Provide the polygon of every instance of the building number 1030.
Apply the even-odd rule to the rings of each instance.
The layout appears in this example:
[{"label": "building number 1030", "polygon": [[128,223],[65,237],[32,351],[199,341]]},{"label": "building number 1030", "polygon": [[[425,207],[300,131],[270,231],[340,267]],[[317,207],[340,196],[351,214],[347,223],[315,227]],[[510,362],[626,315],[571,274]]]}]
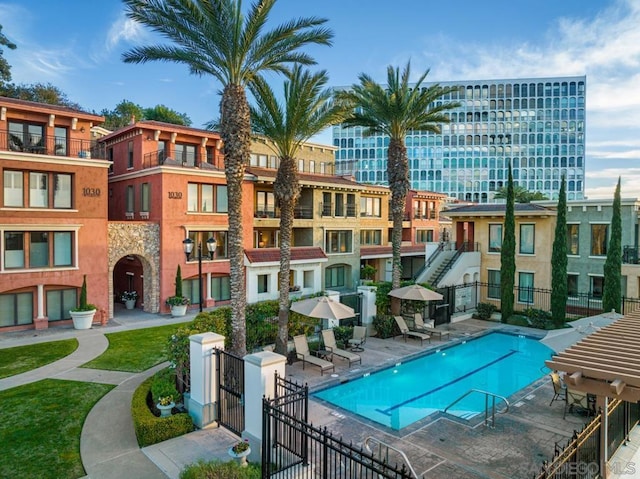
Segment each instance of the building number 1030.
[{"label": "building number 1030", "polygon": [[94,188],[86,187],[82,189],[82,193],[84,197],[98,197],[102,194],[100,188]]}]

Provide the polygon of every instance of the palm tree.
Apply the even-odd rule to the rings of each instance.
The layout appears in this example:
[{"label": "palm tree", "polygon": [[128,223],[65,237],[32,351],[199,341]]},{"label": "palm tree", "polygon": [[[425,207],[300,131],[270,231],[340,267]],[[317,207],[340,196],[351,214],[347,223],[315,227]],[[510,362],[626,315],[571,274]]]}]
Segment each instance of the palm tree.
[{"label": "palm tree", "polygon": [[405,137],[410,130],[440,133],[439,124],[450,122],[444,112],[460,105],[456,103],[434,103],[447,93],[456,91],[458,87],[442,87],[437,84],[426,87],[423,83],[429,72],[428,69],[414,84],[410,84],[410,61],[401,73],[399,68],[388,66],[387,71],[387,86],[378,85],[368,74],[359,74],[359,84],[353,85],[349,91],[340,92],[339,97],[351,102],[355,109],[351,117],[344,122],[342,126],[363,126],[365,135],[381,134],[389,137],[387,169],[389,186],[391,191],[391,211],[393,220],[392,241],[392,288],[400,287],[401,273],[401,259],[400,250],[402,238],[402,222],[404,214],[407,193],[410,187],[408,175],[409,168]]},{"label": "palm tree", "polygon": [[[513,188],[514,195],[514,199],[516,203],[529,203],[532,201],[542,200],[546,200],[549,198],[540,191],[532,192],[528,190],[522,185],[514,185]],[[497,189],[494,195],[494,199],[507,199],[508,197],[507,191],[508,187],[504,186]]]},{"label": "palm tree", "polygon": [[124,0],[130,18],[150,28],[172,42],[134,48],[123,55],[125,63],[142,63],[155,60],[183,63],[196,75],[211,75],[222,84],[220,111],[220,132],[222,140],[228,194],[230,282],[232,318],[231,352],[244,356],[246,349],[246,335],[245,312],[246,304],[242,216],[242,184],[246,165],[249,161],[251,132],[249,107],[246,95],[246,87],[267,72],[287,73],[289,65],[297,63],[308,65],[316,63],[312,57],[300,51],[301,47],[310,44],[331,45],[332,31],[322,26],[327,20],[315,17],[301,18],[267,29],[268,18],[276,0],[262,0],[254,2],[245,14],[241,0]]},{"label": "palm tree", "polygon": [[263,135],[272,141],[271,147],[279,157],[279,165],[274,185],[274,192],[280,207],[280,237],[279,312],[279,326],[276,341],[276,352],[286,355],[288,339],[289,296],[291,244],[295,206],[299,198],[301,190],[296,159],[301,144],[330,125],[340,123],[348,114],[349,108],[333,100],[331,90],[325,88],[328,78],[325,70],[314,74],[297,66],[289,76],[284,85],[284,102],[280,104],[270,87],[263,81],[254,82],[250,88],[256,100],[256,106],[251,107],[252,126],[254,131]]}]

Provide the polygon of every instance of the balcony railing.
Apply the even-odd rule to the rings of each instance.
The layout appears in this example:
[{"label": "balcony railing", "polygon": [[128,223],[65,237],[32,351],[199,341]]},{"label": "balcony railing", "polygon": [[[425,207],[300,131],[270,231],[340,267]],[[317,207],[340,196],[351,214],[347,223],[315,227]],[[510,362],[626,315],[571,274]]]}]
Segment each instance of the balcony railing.
[{"label": "balcony railing", "polygon": [[91,140],[73,139],[62,137],[43,135],[19,135],[2,131],[0,134],[0,151],[8,151],[21,152],[41,155],[60,156],[62,157],[104,159],[106,158],[104,145],[98,144],[94,144]]},{"label": "balcony railing", "polygon": [[147,153],[143,156],[143,169],[161,166],[175,166],[188,168],[192,168],[196,167],[202,169],[220,170],[219,168],[212,164],[202,160],[196,155],[185,153],[183,156],[174,158],[168,156],[166,150],[158,150],[153,152]]},{"label": "balcony railing", "polygon": [[313,219],[313,207],[311,206],[299,205],[294,208],[294,218],[297,219]]},{"label": "balcony railing", "polygon": [[275,218],[279,217],[279,209],[272,206],[258,205],[254,213],[254,217],[259,218]]},{"label": "balcony railing", "polygon": [[325,203],[321,203],[322,212],[322,216],[327,216],[341,218],[347,217],[351,217],[355,218],[357,214],[357,210],[356,205],[352,204],[341,204]]},{"label": "balcony railing", "polygon": [[[403,215],[403,221],[409,221],[410,219],[410,213],[408,212],[404,212]],[[388,217],[388,221],[393,221],[393,214],[390,210]]]},{"label": "balcony railing", "polygon": [[640,248],[635,246],[624,246],[623,249],[622,262],[626,264],[639,264],[640,254]]}]

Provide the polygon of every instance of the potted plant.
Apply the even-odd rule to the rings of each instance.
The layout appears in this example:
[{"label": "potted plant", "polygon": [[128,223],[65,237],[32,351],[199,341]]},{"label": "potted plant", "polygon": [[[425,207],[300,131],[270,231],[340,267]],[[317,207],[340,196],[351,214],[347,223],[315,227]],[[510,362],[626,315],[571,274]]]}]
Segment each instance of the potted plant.
[{"label": "potted plant", "polygon": [[375,277],[375,275],[377,271],[377,269],[371,265],[367,264],[361,268],[360,273],[360,279],[363,280],[363,284],[366,281],[372,281]]},{"label": "potted plant", "polygon": [[96,306],[87,302],[87,294],[86,275],[84,275],[80,296],[79,306],[70,310],[70,313],[73,323],[75,329],[90,329],[92,325],[94,316],[96,312]]},{"label": "potted plant", "polygon": [[182,291],[181,269],[178,264],[175,280],[175,294],[164,301],[171,309],[171,314],[173,317],[184,316],[186,313],[187,307],[190,302],[188,298],[183,296]]},{"label": "potted plant", "polygon": [[236,458],[241,467],[247,467],[247,456],[251,453],[251,449],[247,438],[243,440],[245,441],[241,441],[229,448],[228,453],[231,457]]},{"label": "potted plant", "polygon": [[121,299],[122,301],[125,305],[126,309],[130,310],[134,308],[136,303],[136,301],[138,296],[136,291],[126,291],[122,294]]},{"label": "potted plant", "polygon": [[172,409],[176,406],[172,395],[167,396],[163,396],[158,399],[156,406],[160,411],[160,417],[167,417],[171,416]]},{"label": "potted plant", "polygon": [[302,294],[302,291],[300,286],[298,285],[293,285],[295,286],[290,286],[289,291],[291,299],[292,298],[300,298]]}]

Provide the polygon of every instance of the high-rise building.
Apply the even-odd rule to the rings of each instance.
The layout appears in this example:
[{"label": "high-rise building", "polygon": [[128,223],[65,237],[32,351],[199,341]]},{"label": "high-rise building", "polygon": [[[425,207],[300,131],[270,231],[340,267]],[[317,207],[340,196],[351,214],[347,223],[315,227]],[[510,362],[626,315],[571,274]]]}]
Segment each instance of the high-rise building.
[{"label": "high-rise building", "polygon": [[[410,182],[413,189],[440,192],[463,201],[492,202],[496,190],[506,185],[508,164],[512,165],[514,182],[532,192],[541,192],[550,199],[558,198],[561,176],[566,175],[568,200],[584,199],[585,151],[585,112],[586,76],[568,77],[438,82],[442,86],[458,86],[457,91],[443,96],[441,102],[458,102],[460,106],[447,112],[450,123],[441,125],[441,134],[413,131],[406,136],[406,143],[410,165]],[[364,136],[362,128],[333,126],[333,143],[336,148],[336,165],[339,172],[353,174],[358,182],[386,185],[387,181],[387,149],[390,138],[382,136]]]}]

